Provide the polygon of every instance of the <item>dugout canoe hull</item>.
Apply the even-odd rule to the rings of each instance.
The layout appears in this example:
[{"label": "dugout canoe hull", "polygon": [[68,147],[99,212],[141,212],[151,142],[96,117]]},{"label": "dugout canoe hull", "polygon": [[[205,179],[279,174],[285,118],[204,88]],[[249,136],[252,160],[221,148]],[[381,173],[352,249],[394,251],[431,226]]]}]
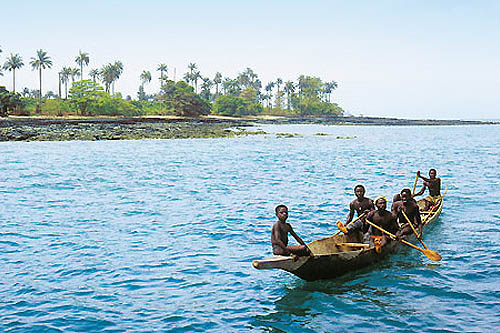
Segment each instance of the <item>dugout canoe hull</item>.
[{"label": "dugout canoe hull", "polygon": [[[308,244],[309,247],[314,254],[314,257],[298,257],[295,262],[291,257],[285,256],[276,256],[261,260],[255,260],[251,263],[255,269],[280,269],[293,274],[305,280],[310,281],[325,279],[333,279],[349,272],[357,270],[368,266],[387,257],[389,255],[397,251],[404,246],[400,242],[392,241],[382,248],[381,253],[377,253],[374,247],[364,248],[355,248],[348,246],[338,245],[347,241],[345,235],[340,234],[314,241]],[[424,222],[424,227],[435,221],[441,213],[443,206],[443,199],[435,210],[430,213],[422,212],[421,215]],[[417,202],[421,208],[425,204],[423,198]]]}]

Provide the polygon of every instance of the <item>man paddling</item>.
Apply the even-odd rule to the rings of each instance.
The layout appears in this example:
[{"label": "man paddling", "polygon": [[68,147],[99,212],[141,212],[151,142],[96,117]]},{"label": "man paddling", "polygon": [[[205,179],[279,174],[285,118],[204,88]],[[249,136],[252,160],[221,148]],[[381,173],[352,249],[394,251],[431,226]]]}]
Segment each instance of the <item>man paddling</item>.
[{"label": "man paddling", "polygon": [[[285,221],[288,219],[288,208],[284,205],[278,205],[275,209],[276,216],[278,217],[278,221],[274,223],[271,233],[271,241],[274,255],[279,255],[292,256],[295,260],[297,256],[302,256],[311,255],[309,250],[305,243],[294,231],[291,225]],[[288,246],[288,232],[292,235],[300,245]]]},{"label": "man paddling", "polygon": [[[379,196],[374,200],[377,210],[370,211],[365,219],[394,234],[398,231],[399,227],[396,220],[396,216],[390,212],[386,210],[387,204],[387,200],[385,196]],[[382,247],[390,241],[390,239],[386,234],[375,228],[370,225],[367,235],[370,237],[370,244],[374,243],[380,247]],[[376,243],[379,241],[379,244]]]},{"label": "man paddling", "polygon": [[391,209],[392,213],[398,218],[400,226],[402,225],[401,229],[398,233],[398,235],[407,235],[413,232],[405,217],[403,213],[404,212],[406,216],[421,236],[423,226],[421,220],[419,208],[417,202],[413,198],[410,189],[404,188],[400,193],[401,197],[401,201],[393,202]]},{"label": "man paddling", "polygon": [[365,197],[365,186],[359,184],[354,187],[354,192],[357,198],[350,203],[350,210],[345,224],[349,235],[356,231],[361,231],[362,233],[366,233],[368,228],[367,224],[364,222],[364,218],[358,220],[350,224],[354,216],[355,211],[358,217],[364,213],[367,213],[374,210],[374,204],[372,200]]},{"label": "man paddling", "polygon": [[429,190],[429,194],[425,199],[424,197],[425,202],[425,206],[424,210],[427,211],[431,208],[430,207],[438,203],[441,198],[440,190],[441,186],[441,179],[437,177],[437,171],[434,169],[430,169],[429,174],[429,178],[423,177],[420,173],[420,171],[417,171],[417,176],[424,180],[423,186],[419,192],[413,196],[418,196],[424,193],[426,188],[430,189]]}]

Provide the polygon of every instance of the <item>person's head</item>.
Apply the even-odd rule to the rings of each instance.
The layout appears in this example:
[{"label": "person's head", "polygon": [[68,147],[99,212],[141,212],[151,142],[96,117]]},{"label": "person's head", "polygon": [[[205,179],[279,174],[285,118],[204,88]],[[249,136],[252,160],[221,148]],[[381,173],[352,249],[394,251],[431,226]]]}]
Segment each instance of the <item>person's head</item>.
[{"label": "person's head", "polygon": [[412,196],[411,192],[409,188],[405,188],[400,191],[402,201],[405,202],[409,201],[412,197]]},{"label": "person's head", "polygon": [[437,174],[437,173],[436,169],[430,169],[429,172],[429,177],[432,179],[436,178]]},{"label": "person's head", "polygon": [[374,202],[378,210],[385,210],[387,206],[387,201],[385,197],[386,196],[380,196],[376,198]]},{"label": "person's head", "polygon": [[275,211],[276,215],[280,221],[285,222],[288,217],[288,209],[286,205],[281,204],[277,206],[276,205]]},{"label": "person's head", "polygon": [[360,184],[359,184],[354,187],[354,192],[356,196],[358,199],[362,199],[364,198],[365,190],[364,186]]}]

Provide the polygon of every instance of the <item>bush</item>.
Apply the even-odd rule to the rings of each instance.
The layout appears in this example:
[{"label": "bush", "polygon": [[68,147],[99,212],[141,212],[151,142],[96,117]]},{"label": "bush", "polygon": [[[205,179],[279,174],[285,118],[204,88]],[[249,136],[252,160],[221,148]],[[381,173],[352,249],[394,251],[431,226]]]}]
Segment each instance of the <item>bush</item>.
[{"label": "bush", "polygon": [[138,109],[131,101],[123,100],[119,97],[112,97],[107,94],[97,99],[97,100],[86,108],[89,115],[95,115],[118,116],[137,116],[141,114]]},{"label": "bush", "polygon": [[193,88],[183,81],[176,82],[169,80],[162,86],[161,92],[158,96],[159,100],[163,102],[167,110],[172,110],[177,115],[193,117],[209,114],[210,110],[210,104],[194,92]]},{"label": "bush", "polygon": [[48,99],[50,100],[45,100],[43,104],[41,106],[41,113],[48,115],[57,116],[61,116],[66,115],[72,113],[72,109],[68,101],[53,99]]},{"label": "bush", "polygon": [[19,94],[8,91],[4,86],[0,86],[0,117],[7,117],[10,111],[11,113],[22,110],[24,104]]},{"label": "bush", "polygon": [[214,104],[213,109],[213,113],[223,115],[232,116],[236,116],[255,115],[262,112],[262,106],[256,103],[247,101],[244,98],[228,95],[224,96],[219,96]]}]

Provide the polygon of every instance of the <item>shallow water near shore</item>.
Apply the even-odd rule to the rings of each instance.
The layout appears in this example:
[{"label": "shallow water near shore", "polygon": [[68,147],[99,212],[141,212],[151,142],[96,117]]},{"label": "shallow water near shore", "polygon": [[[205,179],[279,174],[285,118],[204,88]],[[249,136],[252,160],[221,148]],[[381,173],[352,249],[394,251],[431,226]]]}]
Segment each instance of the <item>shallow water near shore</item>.
[{"label": "shallow water near shore", "polygon": [[[500,126],[359,127],[353,126],[283,125],[262,127],[270,134],[237,138],[121,141],[11,142],[0,143],[0,191],[2,195],[0,239],[0,331],[272,331],[299,332],[356,331],[486,331],[500,327],[500,147]],[[412,187],[416,169],[426,174],[429,168],[436,168],[448,190],[442,215],[423,235],[427,246],[444,256],[441,262],[432,262],[419,252],[408,248],[375,265],[334,280],[307,282],[282,271],[253,269],[250,261],[271,255],[270,236],[276,204],[283,203],[290,207],[289,222],[306,242],[336,233],[335,220],[345,220],[354,185],[364,183],[369,198],[383,193],[389,198],[403,187]],[[299,133],[296,137],[278,137],[275,133]]]}]

